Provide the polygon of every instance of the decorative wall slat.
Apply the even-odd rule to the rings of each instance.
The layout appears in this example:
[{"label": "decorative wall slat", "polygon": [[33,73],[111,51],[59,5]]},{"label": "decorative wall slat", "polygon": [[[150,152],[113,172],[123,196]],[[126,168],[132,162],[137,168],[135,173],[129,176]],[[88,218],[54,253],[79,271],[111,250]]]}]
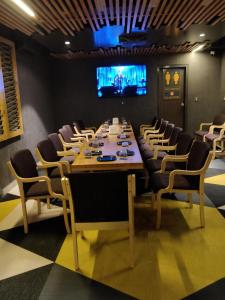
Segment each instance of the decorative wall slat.
[{"label": "decorative wall slat", "polygon": [[[1,62],[0,66],[2,78],[2,84],[0,84],[2,87],[0,92],[1,94],[0,99],[1,115],[0,128],[1,126],[0,135],[0,140],[6,139],[20,135],[23,133],[21,109],[20,97],[19,93],[17,73],[15,52],[15,48],[13,43],[7,40],[0,37],[0,58]],[[3,129],[3,135],[1,135]]]}]

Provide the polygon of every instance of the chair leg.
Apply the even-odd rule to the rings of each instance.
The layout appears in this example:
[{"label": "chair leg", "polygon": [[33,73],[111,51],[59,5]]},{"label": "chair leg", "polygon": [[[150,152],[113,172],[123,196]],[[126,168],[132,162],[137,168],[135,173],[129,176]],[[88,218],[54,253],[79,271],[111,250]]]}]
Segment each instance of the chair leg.
[{"label": "chair leg", "polygon": [[77,233],[74,227],[74,223],[72,226],[72,234],[73,244],[74,258],[74,262],[75,270],[78,270],[79,268],[78,253],[77,235]]},{"label": "chair leg", "polygon": [[132,220],[129,220],[129,239],[130,255],[130,265],[132,269],[134,266],[134,225]]},{"label": "chair leg", "polygon": [[204,208],[204,193],[200,193],[199,195],[200,205],[199,204],[200,212],[200,219],[201,227],[205,227],[205,223]]},{"label": "chair leg", "polygon": [[156,227],[157,231],[160,227],[161,223],[161,193],[157,193],[156,200],[157,200],[156,204],[157,202],[157,214]]},{"label": "chair leg", "polygon": [[193,207],[192,194],[193,193],[188,193],[188,199],[189,207],[192,208]]},{"label": "chair leg", "polygon": [[66,201],[62,201],[63,205],[63,211],[64,221],[67,233],[70,234],[71,232],[69,224],[67,210]]},{"label": "chair leg", "polygon": [[213,161],[216,157],[216,143],[214,140],[213,145],[213,155],[212,159]]},{"label": "chair leg", "polygon": [[50,197],[47,197],[47,208],[50,209],[51,207]]},{"label": "chair leg", "polygon": [[40,214],[41,214],[41,202],[38,198],[37,200],[37,213]]},{"label": "chair leg", "polygon": [[21,198],[22,209],[23,217],[24,229],[24,233],[27,234],[28,232],[28,219],[27,214],[26,203],[24,198]]},{"label": "chair leg", "polygon": [[147,189],[149,184],[149,174],[146,168],[144,168],[144,175],[145,179],[144,188]]}]

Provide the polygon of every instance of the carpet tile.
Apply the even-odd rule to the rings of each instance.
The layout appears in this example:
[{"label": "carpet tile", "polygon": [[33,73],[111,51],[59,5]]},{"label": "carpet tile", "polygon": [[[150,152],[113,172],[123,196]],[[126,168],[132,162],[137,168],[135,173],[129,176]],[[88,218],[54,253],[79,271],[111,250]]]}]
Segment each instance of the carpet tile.
[{"label": "carpet tile", "polygon": [[0,299],[9,300],[26,300],[77,299],[81,300],[92,299],[140,299],[144,300],[205,299],[225,299],[224,283],[225,273],[225,237],[224,233],[225,221],[225,160],[217,159],[212,161],[206,175],[205,184],[205,206],[206,228],[200,228],[198,196],[194,195],[193,200],[194,204],[191,210],[183,194],[169,195],[162,202],[162,225],[159,231],[155,231],[156,212],[149,208],[136,208],[135,213],[135,267],[130,269],[128,234],[123,231],[84,231],[84,239],[78,234],[79,263],[80,267],[79,272],[74,272],[72,235],[66,234],[61,208],[56,199],[51,209],[47,209],[46,204],[42,204],[41,214],[37,215],[37,203],[31,199],[27,202],[29,225],[29,233],[24,235],[20,200],[17,195],[17,187],[13,188],[10,193],[0,199]]}]

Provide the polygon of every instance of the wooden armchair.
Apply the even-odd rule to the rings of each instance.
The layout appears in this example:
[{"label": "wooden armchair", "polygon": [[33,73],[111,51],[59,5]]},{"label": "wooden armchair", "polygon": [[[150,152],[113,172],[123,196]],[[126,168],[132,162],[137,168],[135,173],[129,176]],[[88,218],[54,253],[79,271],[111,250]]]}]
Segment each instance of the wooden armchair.
[{"label": "wooden armchair", "polygon": [[71,127],[64,126],[60,129],[59,130],[59,137],[61,142],[63,146],[64,151],[66,151],[69,147],[70,149],[76,147],[77,147],[81,148],[83,145],[83,143],[87,142],[87,139],[84,137],[74,137],[73,131],[72,131]]},{"label": "wooden armchair", "polygon": [[[70,233],[70,229],[68,221],[66,202],[67,200],[63,193],[61,182],[61,178],[57,178],[51,179],[47,176],[39,176],[37,170],[37,166],[33,156],[28,149],[24,149],[19,151],[13,155],[8,163],[9,170],[14,178],[16,178],[19,189],[23,215],[24,231],[26,233],[28,233],[28,218],[27,214],[26,203],[29,199],[33,199],[37,200],[38,206],[38,213],[42,212],[41,211],[40,200],[45,199],[56,198],[61,200],[63,205],[63,211],[65,226],[68,234]],[[49,168],[57,167],[61,170],[61,164],[58,162],[53,162],[45,166],[39,167],[44,169]]]},{"label": "wooden armchair", "polygon": [[[76,146],[76,147],[71,146],[70,142],[69,145],[65,142],[63,146],[63,144],[61,139],[60,138],[58,133],[52,133],[48,135],[48,138],[52,143],[56,151],[58,157],[61,157],[61,159],[59,160],[68,161],[70,164],[74,162],[74,156],[80,153],[80,151],[79,147],[80,147],[84,144],[80,143],[77,147],[77,143]],[[74,145],[73,142],[72,145]]]},{"label": "wooden armchair", "polygon": [[134,263],[133,244],[134,246],[134,225],[133,204],[133,200],[135,192],[135,176],[123,171],[119,172],[114,172],[100,172],[92,173],[70,174],[69,173],[68,178],[63,178],[62,180],[64,192],[70,203],[71,219],[72,232],[74,252],[74,259],[75,269],[79,269],[77,238],[77,232],[85,230],[127,230],[129,234],[129,240],[131,256],[131,267]]},{"label": "wooden armchair", "polygon": [[170,123],[168,123],[164,132],[164,133],[153,134],[155,135],[153,136],[155,137],[151,138],[151,135],[147,136],[147,139],[145,144],[140,145],[141,150],[154,150],[154,146],[158,144],[165,145],[169,143],[171,135],[172,135],[174,128],[174,124]]},{"label": "wooden armchair", "polygon": [[[74,161],[77,154],[72,150],[68,151],[73,160],[69,161],[68,160],[66,156],[66,158],[58,156],[56,151],[52,143],[49,139],[47,139],[38,143],[35,152],[38,159],[43,166],[48,166],[49,164],[52,165],[53,162],[57,162],[56,167],[51,167],[46,168],[47,176],[52,177],[62,177],[67,174],[71,172],[70,163],[71,165]],[[72,152],[73,152],[73,156],[72,157]]]},{"label": "wooden armchair", "polygon": [[87,129],[81,130],[81,129],[78,122],[73,122],[74,131],[74,133],[75,131],[74,136],[80,137],[78,136],[82,136],[84,137],[88,140],[90,138],[94,138],[95,134],[95,131],[92,129]]},{"label": "wooden armchair", "polygon": [[225,114],[219,114],[217,115],[216,115],[213,121],[214,122],[205,123],[201,123],[200,126],[199,130],[195,132],[195,135],[198,140],[203,140],[205,135],[206,135],[210,132],[209,131],[213,129],[213,126],[212,129],[210,127],[215,125],[216,126],[221,126],[225,125]]},{"label": "wooden armchair", "polygon": [[221,149],[219,151],[221,154],[224,150],[225,134],[225,124],[223,125],[214,125],[210,126],[210,129],[208,134],[204,135],[204,136],[203,140],[211,145],[212,145],[213,153],[213,159],[215,159],[218,152],[217,149],[217,148]]},{"label": "wooden armchair", "polygon": [[166,165],[169,161],[176,162],[179,160],[179,162],[186,162],[186,169],[176,169],[169,173],[155,173],[151,176],[150,180],[150,184],[153,191],[152,200],[153,202],[156,201],[157,211],[157,215],[156,228],[159,229],[161,222],[161,199],[162,195],[166,193],[179,192],[183,192],[187,194],[190,207],[192,207],[192,194],[195,192],[199,194],[200,210],[200,219],[201,227],[205,227],[204,208],[204,178],[205,174],[213,155],[208,144],[200,141],[195,141],[188,156],[178,158],[174,157],[166,157],[164,163],[166,164],[162,167],[165,171]]},{"label": "wooden armchair", "polygon": [[145,130],[144,135],[144,142],[145,142],[156,137],[157,138],[159,134],[164,134],[164,133],[169,122],[165,120],[162,120],[159,129],[155,130],[148,130],[150,129]]},{"label": "wooden armchair", "polygon": [[143,148],[142,151],[142,156],[144,160],[153,159],[162,159],[165,155],[172,154],[170,153],[179,155],[179,153],[183,153],[182,154],[190,148],[194,138],[186,133],[182,133],[182,129],[180,128],[175,128],[172,133],[171,138],[168,144],[159,145],[155,145],[153,151],[148,148]]},{"label": "wooden armchair", "polygon": [[[152,124],[141,124],[140,127],[140,134],[141,136],[144,135],[144,131],[147,129],[151,129],[154,130],[159,128],[156,128],[156,127],[158,123],[157,121],[160,120],[156,117],[154,117],[151,123]],[[157,126],[160,126],[160,122],[159,125]]]}]

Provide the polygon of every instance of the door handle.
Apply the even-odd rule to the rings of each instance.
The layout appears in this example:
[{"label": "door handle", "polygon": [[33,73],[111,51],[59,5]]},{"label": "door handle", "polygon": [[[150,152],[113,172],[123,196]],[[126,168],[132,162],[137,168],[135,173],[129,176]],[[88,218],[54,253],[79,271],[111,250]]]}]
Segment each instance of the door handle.
[{"label": "door handle", "polygon": [[184,104],[184,102],[181,102],[180,106],[181,104],[181,108],[182,107],[186,106]]}]

